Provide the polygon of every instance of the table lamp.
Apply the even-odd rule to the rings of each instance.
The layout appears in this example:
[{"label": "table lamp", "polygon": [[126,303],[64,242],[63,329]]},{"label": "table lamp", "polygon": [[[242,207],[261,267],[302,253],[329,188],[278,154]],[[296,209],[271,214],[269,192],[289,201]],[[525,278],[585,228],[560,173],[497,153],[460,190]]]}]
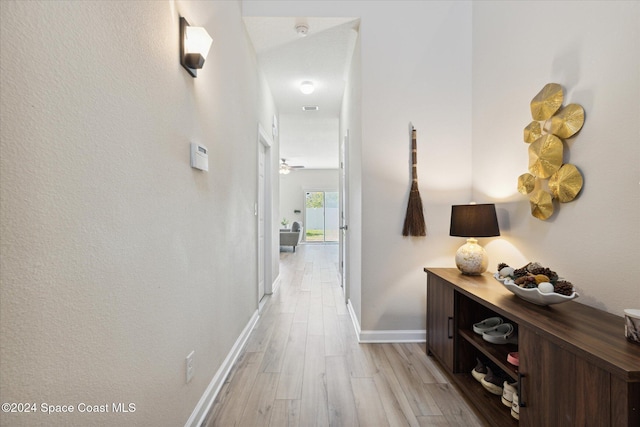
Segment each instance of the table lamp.
[{"label": "table lamp", "polygon": [[496,212],[494,204],[471,204],[467,205],[452,205],[450,231],[450,236],[467,237],[467,242],[457,250],[455,259],[457,268],[464,274],[471,275],[479,275],[486,271],[488,266],[488,257],[484,248],[479,245],[476,238],[481,237],[492,237],[500,235]]}]

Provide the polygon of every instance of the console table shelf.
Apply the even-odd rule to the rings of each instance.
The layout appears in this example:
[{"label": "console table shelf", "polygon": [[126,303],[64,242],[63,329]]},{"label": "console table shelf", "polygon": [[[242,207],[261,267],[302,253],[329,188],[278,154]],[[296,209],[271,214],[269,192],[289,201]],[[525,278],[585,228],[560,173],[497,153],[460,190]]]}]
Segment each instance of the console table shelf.
[{"label": "console table shelf", "polygon": [[518,372],[517,367],[506,362],[507,356],[509,352],[517,352],[518,350],[517,346],[512,344],[504,345],[495,345],[485,342],[482,337],[469,330],[460,329],[458,332],[461,338],[467,341],[497,365],[514,380],[518,380]]},{"label": "console table shelf", "polygon": [[[572,301],[552,306],[538,306],[525,301],[512,294],[488,273],[478,276],[463,276],[457,269],[425,268],[427,275],[427,352],[438,360],[481,415],[493,426],[588,425],[619,426],[640,426],[640,346],[628,342],[624,337],[624,318]],[[511,417],[509,409],[500,402],[500,397],[487,392],[470,374],[476,362],[476,357],[488,358],[515,380],[520,380],[521,394],[520,423]],[[473,323],[498,315],[518,329],[518,345],[499,345],[488,343],[472,331]],[[506,362],[507,353],[519,351],[520,367],[515,367]]]},{"label": "console table shelf", "polygon": [[512,417],[509,410],[511,409],[501,404],[499,396],[494,395],[489,392],[477,381],[473,377],[470,373],[459,373],[451,375],[456,384],[468,397],[473,399],[473,403],[477,410],[483,417],[489,421],[489,426],[510,426],[515,427],[519,425],[517,420]]}]

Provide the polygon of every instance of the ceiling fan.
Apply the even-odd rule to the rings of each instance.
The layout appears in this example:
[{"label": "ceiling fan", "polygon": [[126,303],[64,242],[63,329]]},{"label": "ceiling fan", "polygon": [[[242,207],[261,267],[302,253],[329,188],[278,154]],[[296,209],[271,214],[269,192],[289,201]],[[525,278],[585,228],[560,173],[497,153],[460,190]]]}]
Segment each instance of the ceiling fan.
[{"label": "ceiling fan", "polygon": [[279,173],[284,175],[289,174],[292,170],[297,169],[301,169],[305,167],[300,165],[295,166],[291,166],[286,163],[286,158],[281,158],[282,162],[280,165],[279,169]]}]

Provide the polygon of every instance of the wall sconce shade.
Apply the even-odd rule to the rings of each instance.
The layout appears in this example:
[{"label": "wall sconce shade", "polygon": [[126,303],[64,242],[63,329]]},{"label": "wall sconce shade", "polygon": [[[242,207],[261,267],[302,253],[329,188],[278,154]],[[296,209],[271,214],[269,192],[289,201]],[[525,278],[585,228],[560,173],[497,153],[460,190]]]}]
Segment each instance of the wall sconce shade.
[{"label": "wall sconce shade", "polygon": [[180,63],[189,73],[192,77],[197,77],[197,69],[202,69],[212,43],[212,39],[204,28],[200,27],[194,27],[189,25],[185,18],[180,17]]},{"label": "wall sconce shade", "polygon": [[463,274],[472,275],[479,275],[486,271],[488,266],[488,258],[485,249],[477,243],[476,237],[492,237],[500,235],[496,212],[494,204],[471,204],[469,205],[456,205],[452,206],[450,230],[450,236],[467,237],[467,242],[458,249],[455,259],[456,265]]}]

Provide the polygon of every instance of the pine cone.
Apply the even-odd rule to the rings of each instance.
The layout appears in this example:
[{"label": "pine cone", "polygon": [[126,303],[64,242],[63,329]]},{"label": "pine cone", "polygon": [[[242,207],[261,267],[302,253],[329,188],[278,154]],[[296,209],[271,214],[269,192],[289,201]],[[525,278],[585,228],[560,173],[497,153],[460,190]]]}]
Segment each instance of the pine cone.
[{"label": "pine cone", "polygon": [[557,273],[545,267],[537,267],[530,270],[529,270],[531,274],[536,275],[540,274],[543,275],[547,276],[551,282],[558,280],[558,276]]},{"label": "pine cone", "polygon": [[556,282],[554,286],[554,292],[560,294],[564,295],[569,296],[574,292],[573,290],[573,286],[570,282],[563,280]]},{"label": "pine cone", "polygon": [[516,278],[523,277],[528,275],[528,273],[526,266],[519,269],[515,269],[514,272],[514,278]]},{"label": "pine cone", "polygon": [[528,276],[522,276],[517,278],[514,282],[519,286],[523,288],[533,288],[537,287],[535,277],[530,275],[526,275]]}]

